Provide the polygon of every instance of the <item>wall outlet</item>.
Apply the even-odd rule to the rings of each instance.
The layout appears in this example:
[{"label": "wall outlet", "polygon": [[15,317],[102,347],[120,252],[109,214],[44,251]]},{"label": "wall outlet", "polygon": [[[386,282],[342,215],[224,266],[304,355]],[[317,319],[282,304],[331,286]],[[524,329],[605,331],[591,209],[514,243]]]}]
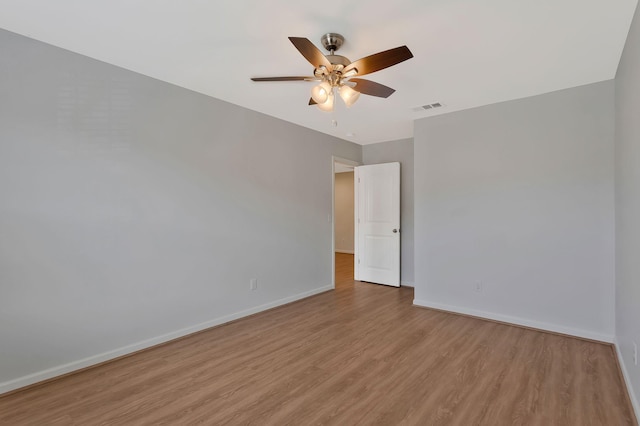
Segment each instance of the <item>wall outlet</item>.
[{"label": "wall outlet", "polygon": [[632,342],[633,346],[633,359],[634,365],[638,366],[638,355],[637,344],[636,342]]},{"label": "wall outlet", "polygon": [[474,290],[479,293],[483,291],[483,283],[479,281],[475,283]]},{"label": "wall outlet", "polygon": [[256,280],[255,278],[250,280],[250,290],[254,291],[257,290],[257,278]]}]

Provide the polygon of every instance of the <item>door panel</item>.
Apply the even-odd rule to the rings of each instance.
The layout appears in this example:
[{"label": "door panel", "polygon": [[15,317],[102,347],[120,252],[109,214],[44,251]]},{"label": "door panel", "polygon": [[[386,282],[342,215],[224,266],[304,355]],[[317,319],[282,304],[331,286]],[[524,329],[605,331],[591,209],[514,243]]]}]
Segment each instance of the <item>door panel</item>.
[{"label": "door panel", "polygon": [[400,163],[388,163],[355,167],[355,175],[356,234],[355,279],[394,286],[400,286]]},{"label": "door panel", "polygon": [[364,267],[376,269],[382,271],[392,271],[394,266],[393,257],[389,254],[393,253],[394,243],[392,238],[381,236],[373,236],[369,235],[365,237],[363,251]]}]

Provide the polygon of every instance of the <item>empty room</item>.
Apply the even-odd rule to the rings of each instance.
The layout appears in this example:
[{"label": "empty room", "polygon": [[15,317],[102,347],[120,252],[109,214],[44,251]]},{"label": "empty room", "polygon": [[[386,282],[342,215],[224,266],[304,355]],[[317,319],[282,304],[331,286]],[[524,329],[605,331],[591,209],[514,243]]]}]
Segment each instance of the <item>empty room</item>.
[{"label": "empty room", "polygon": [[640,414],[640,119],[640,16],[636,0],[446,1],[441,0],[351,1],[326,4],[284,0],[154,2],[150,1],[0,0],[0,425],[236,425],[637,425]]}]

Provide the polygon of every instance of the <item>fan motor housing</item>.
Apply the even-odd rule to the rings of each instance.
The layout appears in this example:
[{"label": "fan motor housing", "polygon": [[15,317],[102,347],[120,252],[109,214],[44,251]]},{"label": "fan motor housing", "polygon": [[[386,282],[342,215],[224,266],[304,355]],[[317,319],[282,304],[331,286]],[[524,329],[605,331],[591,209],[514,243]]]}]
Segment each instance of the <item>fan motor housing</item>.
[{"label": "fan motor housing", "polygon": [[351,61],[347,58],[343,56],[339,55],[326,55],[327,59],[334,65],[342,65],[345,67],[351,63]]}]

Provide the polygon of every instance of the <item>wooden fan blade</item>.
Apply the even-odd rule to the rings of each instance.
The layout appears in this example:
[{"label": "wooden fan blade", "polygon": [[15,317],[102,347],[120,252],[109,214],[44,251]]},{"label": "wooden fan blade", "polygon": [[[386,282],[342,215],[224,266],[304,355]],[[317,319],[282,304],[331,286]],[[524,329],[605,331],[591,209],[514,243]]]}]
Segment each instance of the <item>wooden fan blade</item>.
[{"label": "wooden fan blade", "polygon": [[318,102],[314,102],[316,101],[312,99],[314,98],[310,98],[308,105],[316,105],[317,103]]},{"label": "wooden fan blade", "polygon": [[320,50],[310,41],[306,38],[294,37],[289,37],[289,39],[302,55],[316,68],[320,66],[320,65],[324,65],[328,70],[332,70],[332,64]]},{"label": "wooden fan blade", "polygon": [[315,77],[303,76],[288,76],[284,77],[257,77],[251,78],[252,81],[261,82],[284,81],[315,81],[320,79]]},{"label": "wooden fan blade", "polygon": [[375,72],[397,64],[413,57],[413,55],[407,46],[402,46],[375,54],[360,59],[348,65],[343,71],[344,74],[353,69],[357,69],[357,75],[359,76]]},{"label": "wooden fan blade", "polygon": [[356,78],[352,78],[348,80],[357,84],[353,89],[363,94],[384,98],[387,98],[396,91],[391,88],[375,82],[369,80]]}]

